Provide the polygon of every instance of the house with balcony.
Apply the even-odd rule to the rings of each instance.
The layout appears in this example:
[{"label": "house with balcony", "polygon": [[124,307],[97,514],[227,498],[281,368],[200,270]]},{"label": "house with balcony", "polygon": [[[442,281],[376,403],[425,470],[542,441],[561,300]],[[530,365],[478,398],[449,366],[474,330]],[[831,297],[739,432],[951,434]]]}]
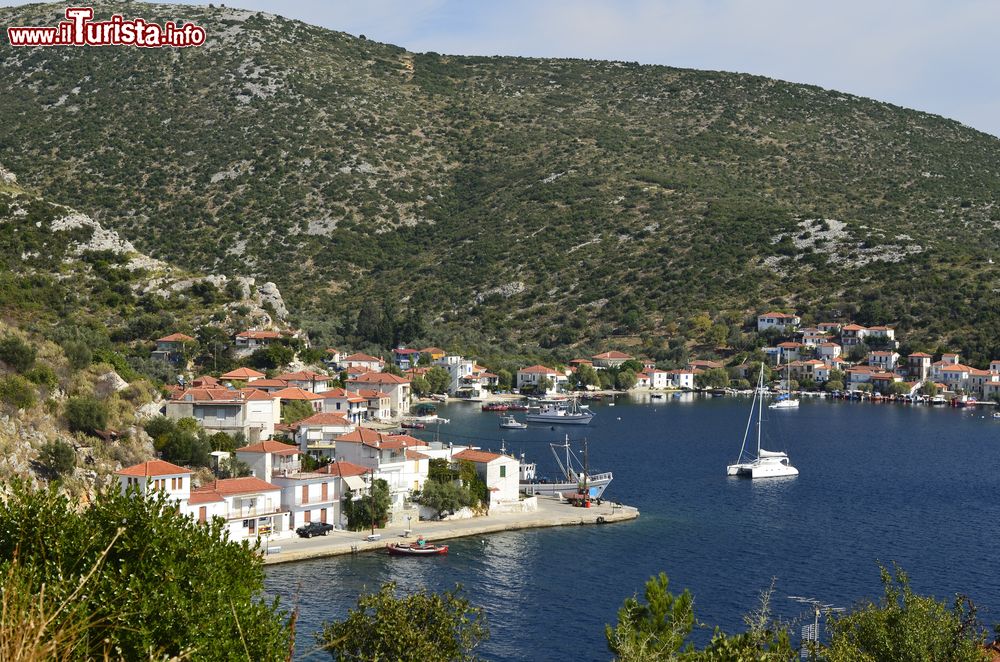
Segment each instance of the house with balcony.
[{"label": "house with balcony", "polygon": [[220,479],[191,490],[187,511],[199,521],[205,521],[211,513],[224,519],[232,541],[253,540],[263,536],[273,539],[287,538],[294,534],[290,525],[289,514],[281,505],[281,488],[256,477],[241,478]]},{"label": "house with balcony", "polygon": [[850,347],[864,343],[869,331],[866,327],[854,323],[845,325],[841,329],[841,345],[844,347]]},{"label": "house with balcony", "polygon": [[652,389],[665,389],[670,387],[670,375],[668,371],[658,369],[654,367],[655,368],[646,368],[644,372],[649,379],[649,387]]},{"label": "house with balcony", "polygon": [[337,488],[341,480],[337,475],[316,471],[305,472],[297,471],[274,477],[271,481],[281,490],[280,497],[283,509],[288,510],[289,526],[292,530],[313,522],[329,523],[339,528],[342,527],[340,501],[343,490]]},{"label": "house with balcony", "polygon": [[536,364],[518,370],[516,374],[516,385],[519,391],[539,393],[539,386],[547,379],[548,387],[540,394],[549,395],[559,392],[559,383],[568,383],[567,377],[546,366]]},{"label": "house with balcony", "polygon": [[787,341],[778,344],[777,347],[779,351],[778,359],[780,363],[787,363],[799,360],[806,350],[805,346],[801,343],[794,341]]},{"label": "house with balcony", "polygon": [[919,381],[923,381],[929,378],[931,369],[932,355],[921,352],[915,352],[908,355],[906,367],[908,376]]},{"label": "house with balcony", "polygon": [[237,460],[248,465],[251,475],[266,481],[271,481],[275,476],[298,472],[301,467],[299,456],[301,452],[300,447],[273,440],[266,440],[239,448],[234,451]]},{"label": "house with balcony", "polygon": [[597,354],[591,357],[594,369],[619,368],[624,362],[635,359],[634,357],[622,352],[613,350]]},{"label": "house with balcony", "polygon": [[380,391],[389,395],[390,402],[390,417],[399,417],[409,413],[412,403],[412,397],[410,381],[404,377],[382,372],[369,372],[354,376],[348,378],[348,385],[355,390],[366,389]]},{"label": "house with balcony", "polygon": [[231,435],[242,434],[248,441],[253,442],[273,437],[276,423],[281,421],[281,406],[279,396],[256,389],[188,388],[174,394],[165,407],[167,417],[176,420],[183,418],[194,418],[203,429],[212,432],[224,432]]},{"label": "house with balcony", "polygon": [[899,344],[895,337],[895,333],[893,328],[888,326],[879,325],[867,328],[866,342],[871,345],[881,347],[893,349],[897,348]]},{"label": "house with balcony", "polygon": [[777,329],[782,332],[787,333],[793,330],[801,324],[801,318],[797,315],[780,312],[767,312],[757,316],[757,331],[762,332],[772,328]]},{"label": "house with balcony", "polygon": [[695,388],[695,376],[702,371],[688,369],[675,369],[668,371],[670,382],[669,386],[676,389],[691,390]]},{"label": "house with balcony", "polygon": [[390,488],[394,509],[402,509],[410,492],[421,488],[429,471],[429,456],[421,451],[429,448],[427,443],[408,435],[392,435],[365,428],[358,428],[353,432],[339,437],[335,440],[337,460],[365,467],[374,472],[374,477],[386,480]]},{"label": "house with balcony", "polygon": [[368,400],[357,393],[343,388],[338,387],[319,394],[322,400],[322,412],[340,415],[356,426],[367,419],[368,412]]},{"label": "house with balcony", "polygon": [[886,351],[878,350],[878,351],[869,351],[867,359],[869,365],[883,370],[891,372],[895,370],[898,364],[900,358],[899,354],[893,351]]},{"label": "house with balcony", "polygon": [[395,366],[402,371],[408,370],[418,364],[421,355],[419,350],[400,347],[392,350],[392,360]]},{"label": "house with balcony", "polygon": [[459,395],[460,390],[477,391],[475,394],[465,393],[463,397],[471,397],[481,395],[481,390],[477,388],[478,384],[465,383],[466,379],[472,376],[475,362],[458,355],[446,355],[433,361],[433,365],[448,371],[450,381],[447,389],[448,395]]},{"label": "house with balcony", "polygon": [[234,352],[236,356],[241,357],[249,355],[258,350],[266,348],[272,344],[282,339],[282,334],[276,331],[251,329],[237,333],[234,339]]},{"label": "house with balcony", "polygon": [[341,414],[322,412],[313,415],[296,423],[295,439],[301,452],[317,459],[326,458],[335,458],[335,441],[337,437],[354,431],[357,426]]},{"label": "house with balcony", "polygon": [[167,362],[173,364],[177,364],[182,361],[185,351],[185,345],[196,342],[195,338],[182,333],[174,333],[155,340],[156,348],[151,354],[151,360]]},{"label": "house with balcony", "polygon": [[155,493],[161,493],[181,506],[187,503],[190,496],[191,487],[190,480],[192,471],[162,460],[150,460],[145,462],[122,469],[116,472],[121,493],[125,494],[131,489],[137,490],[140,495],[151,495]]},{"label": "house with balcony", "polygon": [[816,358],[825,362],[828,363],[833,359],[840,357],[842,353],[842,349],[839,344],[832,342],[823,342],[815,346],[815,354]]},{"label": "house with balcony", "polygon": [[277,375],[274,379],[284,381],[288,387],[301,389],[313,393],[320,393],[327,390],[329,382],[332,378],[328,375],[308,370],[300,370],[302,371],[288,372]]},{"label": "house with balcony", "polygon": [[366,419],[373,421],[388,421],[391,417],[391,396],[386,392],[376,389],[372,389],[360,388],[356,393],[367,401],[367,408]]}]

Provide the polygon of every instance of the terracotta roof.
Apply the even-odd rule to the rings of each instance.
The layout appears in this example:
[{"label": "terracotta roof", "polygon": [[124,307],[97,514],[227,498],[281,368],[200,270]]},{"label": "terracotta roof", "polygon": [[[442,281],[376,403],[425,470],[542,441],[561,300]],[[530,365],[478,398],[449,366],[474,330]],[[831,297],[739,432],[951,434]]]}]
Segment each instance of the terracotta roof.
[{"label": "terracotta roof", "polygon": [[192,380],[191,384],[196,387],[200,386],[211,387],[221,387],[221,384],[219,380],[209,375],[202,375]]},{"label": "terracotta roof", "polygon": [[335,425],[350,426],[352,424],[340,414],[321,412],[298,421],[298,426],[309,425],[319,426],[326,425]]},{"label": "terracotta roof", "polygon": [[242,402],[245,398],[241,391],[222,388],[204,388],[197,387],[193,388],[188,388],[172,396],[172,401],[211,402]]},{"label": "terracotta roof", "polygon": [[797,348],[802,347],[802,344],[797,342],[787,341],[789,342],[783,342],[776,345],[780,348]]},{"label": "terracotta roof", "polygon": [[360,427],[352,432],[336,437],[335,441],[339,443],[359,443],[374,448],[396,449],[413,446],[426,447],[427,443],[407,435],[390,435],[367,428]]},{"label": "terracotta roof", "polygon": [[518,370],[519,373],[528,373],[551,374],[557,374],[556,371],[548,367],[536,364],[536,365],[531,366]]},{"label": "terracotta roof", "polygon": [[119,475],[134,477],[150,477],[167,475],[186,474],[191,474],[190,470],[162,460],[150,460],[145,462],[128,467],[115,472]]},{"label": "terracotta roof", "polygon": [[959,364],[954,364],[952,365],[948,365],[941,367],[941,371],[958,372],[967,372],[973,369],[966,366]]},{"label": "terracotta roof", "polygon": [[931,354],[920,352],[914,352],[909,355],[909,357],[931,358],[932,356]]},{"label": "terracotta roof", "polygon": [[571,364],[592,365],[593,363],[591,360],[587,359],[573,359],[568,362]]},{"label": "terracotta roof", "polygon": [[356,393],[360,396],[367,399],[380,398],[388,398],[391,396],[389,394],[375,389],[359,389]]},{"label": "terracotta roof", "polygon": [[331,377],[324,374],[306,370],[280,374],[275,377],[275,379],[287,381],[327,381],[331,379]]},{"label": "terracotta roof", "polygon": [[765,317],[770,317],[787,319],[791,319],[797,317],[797,315],[784,313],[780,312],[769,312],[759,315],[758,314],[758,318]]},{"label": "terracotta roof", "polygon": [[297,387],[288,387],[272,393],[273,397],[277,397],[286,400],[313,400],[324,399],[320,395],[307,391]]},{"label": "terracotta roof", "polygon": [[853,331],[868,330],[864,327],[853,323],[843,326],[841,330],[844,331]]},{"label": "terracotta roof", "polygon": [[300,453],[299,447],[272,440],[266,440],[250,445],[235,449],[236,452],[265,454],[263,453],[273,453],[283,455],[295,455]]},{"label": "terracotta roof", "polygon": [[465,460],[480,463],[486,463],[505,457],[504,455],[479,450],[467,449],[453,455],[453,459],[458,460]]},{"label": "terracotta roof", "polygon": [[374,372],[368,372],[363,374],[349,378],[350,382],[373,384],[409,384],[410,382],[406,378],[388,373]]},{"label": "terracotta roof", "polygon": [[277,379],[258,379],[253,381],[254,388],[272,387],[277,387],[284,388],[288,385],[286,381]]},{"label": "terracotta roof", "polygon": [[157,338],[156,342],[190,342],[195,341],[195,338],[182,333],[173,333],[158,339]]},{"label": "terracotta roof", "polygon": [[188,506],[198,505],[206,503],[213,503],[225,501],[224,499],[220,494],[209,488],[194,488],[191,492],[188,502]]},{"label": "terracotta roof", "polygon": [[242,367],[230,371],[222,375],[222,379],[239,380],[246,380],[252,378],[264,378],[265,374],[250,368]]},{"label": "terracotta roof", "polygon": [[340,387],[320,392],[318,395],[323,399],[343,399],[352,402],[362,402],[366,400],[355,392]]},{"label": "terracotta roof", "polygon": [[344,362],[369,362],[384,363],[384,361],[380,358],[362,353],[356,353],[341,359]]},{"label": "terracotta roof", "polygon": [[418,452],[413,450],[405,450],[405,458],[409,460],[415,460],[430,459],[430,456]]},{"label": "terracotta roof", "polygon": [[592,359],[599,360],[618,359],[629,360],[635,357],[633,357],[620,351],[613,350],[597,354],[591,357]]},{"label": "terracotta roof", "polygon": [[259,330],[247,330],[237,333],[236,338],[259,339],[276,339],[281,338],[280,332]]},{"label": "terracotta roof", "polygon": [[192,497],[196,494],[214,493],[219,496],[229,496],[267,491],[278,491],[279,487],[255,477],[240,477],[242,478],[221,479],[191,490]]},{"label": "terracotta roof", "polygon": [[[254,386],[241,389],[239,392],[243,394],[246,401],[254,401],[273,400],[277,398],[276,394],[261,390]],[[256,380],[253,384],[257,384]]]},{"label": "terracotta roof", "polygon": [[396,348],[391,351],[395,354],[401,355],[405,355],[420,354],[421,352],[415,349],[401,348]]},{"label": "terracotta roof", "polygon": [[339,476],[343,477],[348,476],[357,476],[369,473],[370,469],[366,467],[342,460],[334,462],[319,468],[314,472],[319,473]]},{"label": "terracotta roof", "polygon": [[445,350],[435,347],[427,347],[418,351],[422,354],[446,354]]}]

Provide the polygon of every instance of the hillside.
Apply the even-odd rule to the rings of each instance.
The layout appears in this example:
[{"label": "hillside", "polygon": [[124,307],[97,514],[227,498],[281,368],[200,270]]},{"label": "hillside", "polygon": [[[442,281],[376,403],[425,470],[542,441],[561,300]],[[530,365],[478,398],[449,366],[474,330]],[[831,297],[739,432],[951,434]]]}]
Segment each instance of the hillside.
[{"label": "hillside", "polygon": [[[949,120],[833,91],[753,76],[611,62],[422,54],[265,14],[220,8],[98,2],[99,18],[115,11],[156,21],[184,18],[208,29],[207,45],[190,49],[66,48],[0,50],[0,159],[31,188],[91,215],[150,255],[193,271],[250,275],[279,284],[295,320],[321,342],[340,343],[353,333],[362,301],[384,301],[402,318],[421,318],[428,337],[463,347],[538,345],[564,352],[614,336],[623,344],[644,342],[653,355],[667,337],[698,332],[688,320],[702,312],[736,330],[744,316],[766,307],[796,308],[807,321],[829,317],[894,324],[915,343],[949,343],[974,360],[1000,354],[1000,275],[988,259],[1000,257],[1000,141]],[[64,4],[0,9],[3,24],[55,24]]]}]

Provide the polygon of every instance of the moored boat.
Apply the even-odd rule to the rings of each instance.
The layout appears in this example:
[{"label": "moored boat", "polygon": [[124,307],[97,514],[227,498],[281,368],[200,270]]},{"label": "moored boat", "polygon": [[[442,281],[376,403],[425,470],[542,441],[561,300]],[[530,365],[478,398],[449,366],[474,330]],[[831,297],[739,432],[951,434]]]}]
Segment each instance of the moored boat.
[{"label": "moored boat", "polygon": [[519,422],[513,415],[507,416],[501,418],[499,425],[500,429],[525,429],[529,426],[525,423]]},{"label": "moored boat", "polygon": [[569,403],[557,403],[543,404],[537,412],[531,412],[526,415],[526,421],[531,423],[588,425],[596,415],[589,410],[581,408],[575,399]]},{"label": "moored boat", "polygon": [[428,556],[443,555],[448,553],[448,545],[439,545],[428,543],[422,538],[418,538],[417,542],[409,543],[394,543],[387,546],[388,553],[393,556]]},{"label": "moored boat", "polygon": [[[753,479],[763,478],[796,476],[799,472],[795,467],[791,466],[787,454],[781,451],[769,451],[761,448],[761,438],[762,408],[763,396],[757,392],[751,404],[750,415],[748,419],[739,456],[736,463],[727,466],[727,476],[743,477]],[[746,446],[753,418],[756,410],[756,428],[757,434],[756,455],[747,450]],[[763,367],[762,365],[758,383],[762,386],[763,380]]]},{"label": "moored boat", "polygon": [[[586,486],[586,491],[592,499],[600,498],[613,479],[612,471],[592,475],[570,449],[568,434],[563,444],[549,444],[562,476],[554,481],[536,480],[536,463],[526,463],[522,454],[520,469],[520,490],[529,495],[545,495],[560,496],[567,492],[578,493]],[[564,459],[560,457],[556,449],[563,449],[565,453]]]}]

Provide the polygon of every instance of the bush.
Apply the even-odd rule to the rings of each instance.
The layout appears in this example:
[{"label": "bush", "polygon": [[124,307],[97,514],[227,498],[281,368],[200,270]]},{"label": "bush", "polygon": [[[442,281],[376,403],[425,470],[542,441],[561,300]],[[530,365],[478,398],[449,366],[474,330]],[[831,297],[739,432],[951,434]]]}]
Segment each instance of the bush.
[{"label": "bush", "polygon": [[58,378],[53,369],[47,365],[38,365],[25,373],[25,377],[32,382],[36,384],[45,386],[50,389],[55,389],[58,385]]},{"label": "bush", "polygon": [[474,499],[468,487],[451,482],[442,482],[426,480],[418,502],[435,510],[439,517],[446,512],[454,512],[464,507],[473,505]]},{"label": "bush", "polygon": [[81,370],[87,367],[91,364],[93,356],[91,349],[84,341],[74,340],[68,340],[62,346],[64,352],[71,367],[75,370]]},{"label": "bush", "polygon": [[107,426],[108,413],[107,406],[102,402],[90,397],[75,397],[68,400],[66,407],[66,414],[67,422],[71,431],[80,432],[91,435]]},{"label": "bush", "polygon": [[[286,659],[291,631],[277,602],[263,601],[263,568],[260,556],[248,545],[228,542],[220,520],[204,525],[177,514],[174,504],[161,497],[147,499],[119,494],[117,490],[101,493],[90,507],[82,509],[55,490],[34,491],[19,482],[14,484],[9,499],[0,506],[0,566],[15,560],[25,569],[26,592],[53,598],[55,604],[78,605],[88,617],[86,630],[69,659],[115,659],[138,660],[176,658],[214,660],[249,659],[266,661]],[[50,626],[57,633],[65,624],[60,615]],[[83,592],[77,588],[93,568]]]},{"label": "bush", "polygon": [[57,476],[63,476],[71,473],[75,467],[76,463],[76,453],[72,445],[60,440],[54,440],[45,444],[41,450],[39,456],[40,463]]},{"label": "bush", "polygon": [[16,336],[9,335],[0,340],[0,361],[6,364],[16,371],[22,373],[33,367],[36,357],[36,351],[34,347]]},{"label": "bush", "polygon": [[187,418],[175,421],[159,415],[146,423],[145,430],[153,440],[155,449],[159,452],[164,460],[180,465],[189,466],[209,466],[211,457],[212,441],[205,431],[200,429],[195,419]]},{"label": "bush", "polygon": [[17,409],[27,409],[33,406],[35,402],[35,393],[34,389],[28,381],[19,375],[9,375],[0,379],[0,400],[9,405]]}]

